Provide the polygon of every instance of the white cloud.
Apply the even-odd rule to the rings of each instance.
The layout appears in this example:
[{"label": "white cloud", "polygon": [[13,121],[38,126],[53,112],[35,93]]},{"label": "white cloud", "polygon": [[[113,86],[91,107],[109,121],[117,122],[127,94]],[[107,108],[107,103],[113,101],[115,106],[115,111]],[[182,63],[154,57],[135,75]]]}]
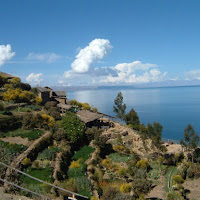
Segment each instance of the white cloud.
[{"label": "white cloud", "polygon": [[84,73],[88,72],[93,64],[98,61],[102,59],[108,54],[109,50],[111,50],[112,46],[110,45],[110,41],[106,39],[95,39],[89,43],[89,45],[84,48],[80,50],[76,57],[76,59],[71,65],[72,68],[75,72],[80,73]]},{"label": "white cloud", "polygon": [[200,80],[200,70],[192,70],[190,71],[189,71],[185,73],[186,79],[187,80],[191,80],[195,79]]},{"label": "white cloud", "polygon": [[115,71],[116,71],[117,75],[112,76],[114,75],[109,74],[106,78],[101,80],[100,82],[105,83],[126,84],[137,83],[135,84],[142,83],[155,82],[160,81],[166,76],[167,72],[161,74],[160,70],[157,68],[158,66],[154,64],[148,63],[143,63],[140,61],[135,61],[131,63],[122,63],[118,64],[114,67],[111,68]]},{"label": "white cloud", "polygon": [[7,61],[11,59],[15,54],[15,52],[12,52],[11,45],[7,44],[6,46],[4,45],[0,45],[0,66],[1,66]]},{"label": "white cloud", "polygon": [[118,64],[113,68],[120,71],[123,71],[130,74],[130,73],[134,72],[138,70],[148,70],[148,69],[153,67],[157,67],[157,65],[148,63],[144,64],[140,61],[135,61],[131,63],[122,63]]},{"label": "white cloud", "polygon": [[29,53],[27,57],[28,60],[30,60],[43,61],[49,63],[53,63],[60,59],[61,56],[58,55],[54,53],[45,53],[41,54],[33,53]]},{"label": "white cloud", "polygon": [[28,75],[26,79],[27,82],[34,85],[39,85],[43,80],[41,77],[43,76],[42,73],[39,73],[37,74],[32,73]]},{"label": "white cloud", "polygon": [[125,85],[136,84],[152,82],[156,82],[163,81],[165,76],[167,75],[167,72],[161,73],[161,71],[159,70],[157,65],[149,63],[143,63],[140,61],[135,61],[131,63],[120,63],[113,67],[97,67],[93,69],[92,69],[86,73],[76,73],[76,72],[72,70],[68,71],[65,72],[62,78],[62,83],[64,82],[79,85],[87,85],[91,84],[100,85],[110,85],[108,84],[117,85]]}]

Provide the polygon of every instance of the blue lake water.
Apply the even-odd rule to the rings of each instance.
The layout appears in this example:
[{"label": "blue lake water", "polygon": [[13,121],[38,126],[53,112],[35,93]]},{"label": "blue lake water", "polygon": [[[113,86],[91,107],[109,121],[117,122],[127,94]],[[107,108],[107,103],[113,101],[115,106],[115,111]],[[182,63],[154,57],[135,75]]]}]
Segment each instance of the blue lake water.
[{"label": "blue lake water", "polygon": [[189,123],[192,124],[195,129],[196,133],[200,134],[200,87],[170,87],[168,88],[158,88],[136,89],[120,89],[115,88],[109,89],[97,89],[93,90],[73,91],[69,91],[67,95],[70,100],[75,99],[81,102],[87,102],[94,107],[97,107],[99,111],[110,115],[115,116],[113,110],[114,100],[120,90],[124,98],[124,102],[127,106],[126,112],[129,112],[131,108],[134,108],[140,118],[140,122],[146,125],[149,123],[158,122],[163,125],[163,138],[178,140],[184,137],[184,130]]}]

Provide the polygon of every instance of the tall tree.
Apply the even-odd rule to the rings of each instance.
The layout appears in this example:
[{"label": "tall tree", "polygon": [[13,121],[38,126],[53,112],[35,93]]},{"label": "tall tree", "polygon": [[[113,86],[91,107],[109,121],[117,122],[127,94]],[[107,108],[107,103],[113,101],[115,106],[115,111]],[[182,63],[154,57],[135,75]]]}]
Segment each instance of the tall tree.
[{"label": "tall tree", "polygon": [[140,121],[136,111],[132,108],[129,113],[126,114],[124,118],[125,121],[127,125],[131,124],[133,127],[134,128],[140,124]]},{"label": "tall tree", "polygon": [[121,122],[124,118],[126,108],[126,104],[123,103],[123,97],[121,92],[119,92],[114,102],[115,104],[115,106],[113,106],[113,110],[116,114],[117,117],[121,119]]},{"label": "tall tree", "polygon": [[148,124],[148,132],[149,136],[152,140],[155,145],[159,147],[161,143],[162,135],[163,126],[159,123],[158,122],[154,122],[153,125],[153,126],[150,124]]},{"label": "tall tree", "polygon": [[189,123],[186,129],[184,129],[184,140],[181,139],[180,142],[180,144],[184,146],[186,149],[187,150],[190,152],[191,152],[192,156],[192,163],[194,159],[194,155],[193,152],[198,146],[200,138],[199,137],[195,132],[193,126],[190,124]]}]

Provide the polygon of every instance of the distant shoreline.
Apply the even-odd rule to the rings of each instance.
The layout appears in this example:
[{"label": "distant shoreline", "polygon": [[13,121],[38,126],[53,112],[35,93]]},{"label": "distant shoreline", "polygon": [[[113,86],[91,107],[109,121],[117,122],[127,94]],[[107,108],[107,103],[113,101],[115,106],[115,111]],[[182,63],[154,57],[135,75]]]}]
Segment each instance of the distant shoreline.
[{"label": "distant shoreline", "polygon": [[100,90],[107,89],[122,90],[139,89],[152,89],[167,88],[171,88],[188,87],[200,87],[200,85],[180,85],[176,86],[136,86],[138,87],[134,86],[51,86],[51,88],[52,88],[56,91],[62,90],[71,91],[76,91],[93,90]]}]

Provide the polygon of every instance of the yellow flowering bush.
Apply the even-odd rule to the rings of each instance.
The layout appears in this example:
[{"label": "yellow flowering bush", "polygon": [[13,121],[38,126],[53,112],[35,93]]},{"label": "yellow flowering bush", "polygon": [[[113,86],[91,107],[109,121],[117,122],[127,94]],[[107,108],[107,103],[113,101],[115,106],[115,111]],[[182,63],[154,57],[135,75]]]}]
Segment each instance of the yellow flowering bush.
[{"label": "yellow flowering bush", "polygon": [[131,184],[129,183],[124,183],[126,184],[122,184],[120,188],[120,191],[123,193],[130,193],[131,189]]}]

